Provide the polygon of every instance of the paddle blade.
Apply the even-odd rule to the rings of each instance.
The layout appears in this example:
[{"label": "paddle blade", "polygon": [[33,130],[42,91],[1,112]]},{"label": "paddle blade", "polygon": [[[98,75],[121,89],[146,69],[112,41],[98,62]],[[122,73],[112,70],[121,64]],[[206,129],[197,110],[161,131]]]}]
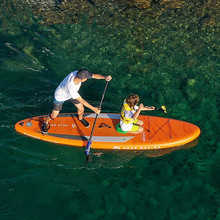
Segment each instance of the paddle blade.
[{"label": "paddle blade", "polygon": [[90,153],[90,149],[91,147],[92,141],[88,141],[87,144],[85,151],[85,155],[88,157]]}]

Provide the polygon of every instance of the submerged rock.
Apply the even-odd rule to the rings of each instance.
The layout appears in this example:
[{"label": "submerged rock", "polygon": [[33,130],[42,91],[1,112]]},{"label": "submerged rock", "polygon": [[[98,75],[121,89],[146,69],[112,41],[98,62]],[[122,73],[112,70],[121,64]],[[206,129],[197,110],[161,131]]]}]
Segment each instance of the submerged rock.
[{"label": "submerged rock", "polygon": [[213,27],[211,26],[216,26],[217,22],[215,18],[214,18],[208,14],[205,14],[204,16],[200,18],[198,25],[199,26],[208,26]]},{"label": "submerged rock", "polygon": [[[108,24],[115,25],[124,24],[133,26],[135,29],[138,28],[140,29],[147,18],[151,18],[161,20],[167,19],[165,15],[169,14],[169,18],[173,21],[177,22],[179,21],[172,17],[179,14],[180,18],[184,13],[187,17],[192,16],[197,18],[197,24],[205,27],[210,26],[212,27],[217,26],[217,17],[219,6],[219,1],[200,1],[174,0],[86,0],[73,1],[67,0],[21,0],[23,1],[15,0],[10,0],[12,1],[11,5],[4,0],[2,7],[10,10],[14,10],[16,15],[19,12],[27,14],[27,11],[33,10],[34,14],[38,17],[42,18],[41,23],[47,25],[62,23],[80,23],[84,17],[87,23],[91,24],[95,23],[100,24]],[[136,21],[141,21],[137,26]],[[29,20],[27,15],[27,20]]]},{"label": "submerged rock", "polygon": [[188,79],[187,85],[188,84],[190,86],[194,86],[194,85],[196,81],[195,79]]},{"label": "submerged rock", "polygon": [[149,0],[134,0],[134,4],[137,8],[146,9],[144,8],[149,8],[151,6],[151,2],[153,1]]},{"label": "submerged rock", "polygon": [[37,5],[39,8],[39,6],[42,7],[47,8],[56,6],[59,2],[58,0],[37,0],[39,1],[33,0],[23,0],[23,2],[25,2],[30,5]]},{"label": "submerged rock", "polygon": [[163,5],[169,8],[181,8],[187,5],[187,1],[181,0],[162,0],[160,1],[159,1],[161,5]]}]

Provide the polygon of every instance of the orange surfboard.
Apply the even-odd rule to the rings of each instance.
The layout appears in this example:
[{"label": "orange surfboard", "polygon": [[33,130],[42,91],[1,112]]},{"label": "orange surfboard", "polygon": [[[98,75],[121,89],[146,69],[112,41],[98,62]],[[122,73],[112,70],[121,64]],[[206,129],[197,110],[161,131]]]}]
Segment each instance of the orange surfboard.
[{"label": "orange surfboard", "polygon": [[[102,113],[98,115],[92,139],[92,148],[99,149],[109,149],[132,150],[153,150],[166,149],[170,148],[175,149],[197,140],[200,134],[200,130],[196,125],[183,121],[160,117],[139,115],[139,119],[143,120],[144,124],[144,131],[140,134],[136,135],[132,134],[123,134],[116,131],[115,127],[119,122],[120,114],[110,113]],[[48,131],[48,134],[44,135],[41,132],[41,125],[47,115],[29,118],[18,122],[15,125],[15,129],[20,133],[30,137],[54,143],[74,146],[85,147],[90,136],[92,128],[96,115],[91,112],[83,115],[90,124],[90,128],[85,128],[79,121],[76,114],[72,113],[62,113],[57,118],[50,122],[50,127]]]}]

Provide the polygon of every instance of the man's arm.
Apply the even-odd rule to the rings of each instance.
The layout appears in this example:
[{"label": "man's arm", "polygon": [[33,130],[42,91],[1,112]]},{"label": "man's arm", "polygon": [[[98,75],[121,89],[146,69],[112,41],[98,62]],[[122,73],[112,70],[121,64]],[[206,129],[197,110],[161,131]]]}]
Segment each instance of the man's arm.
[{"label": "man's arm", "polygon": [[112,78],[110,75],[106,76],[99,74],[93,73],[93,77],[91,78],[98,79],[105,79],[106,81],[110,81]]}]

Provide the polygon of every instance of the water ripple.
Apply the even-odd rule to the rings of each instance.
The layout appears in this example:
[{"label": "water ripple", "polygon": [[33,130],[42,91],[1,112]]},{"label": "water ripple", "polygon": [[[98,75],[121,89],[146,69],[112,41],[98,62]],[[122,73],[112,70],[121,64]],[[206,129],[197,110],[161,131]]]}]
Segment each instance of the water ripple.
[{"label": "water ripple", "polygon": [[13,215],[13,213],[12,208],[8,205],[5,204],[3,205],[0,204],[0,217],[2,218],[6,217],[7,218]]}]

